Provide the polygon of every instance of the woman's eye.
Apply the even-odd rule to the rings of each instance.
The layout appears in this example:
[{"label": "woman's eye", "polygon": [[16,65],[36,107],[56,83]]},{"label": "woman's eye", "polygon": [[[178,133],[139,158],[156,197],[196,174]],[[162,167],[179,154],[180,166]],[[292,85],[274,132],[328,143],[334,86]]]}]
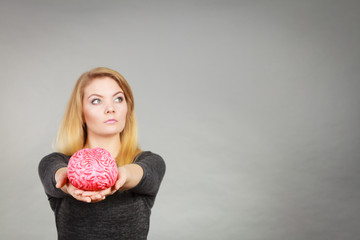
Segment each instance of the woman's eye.
[{"label": "woman's eye", "polygon": [[118,97],[114,100],[117,102],[122,102],[123,100],[123,98],[122,97]]},{"label": "woman's eye", "polygon": [[99,104],[100,103],[100,99],[95,99],[90,102],[93,104]]}]

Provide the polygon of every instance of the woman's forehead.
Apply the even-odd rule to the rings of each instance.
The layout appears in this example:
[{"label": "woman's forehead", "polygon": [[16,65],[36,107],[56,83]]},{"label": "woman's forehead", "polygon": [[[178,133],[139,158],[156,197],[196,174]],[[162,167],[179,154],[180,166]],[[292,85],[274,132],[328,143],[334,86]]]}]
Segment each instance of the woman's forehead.
[{"label": "woman's forehead", "polygon": [[123,92],[123,90],[119,85],[119,83],[115,80],[109,77],[101,77],[99,78],[95,78],[93,79],[85,86],[84,91],[84,95],[98,94],[101,95],[111,95],[115,93],[120,91]]}]

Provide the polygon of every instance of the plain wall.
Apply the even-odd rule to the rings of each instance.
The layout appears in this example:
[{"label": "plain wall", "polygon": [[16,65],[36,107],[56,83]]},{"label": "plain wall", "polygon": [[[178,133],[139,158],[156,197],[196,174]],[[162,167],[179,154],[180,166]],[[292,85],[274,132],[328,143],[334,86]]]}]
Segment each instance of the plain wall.
[{"label": "plain wall", "polygon": [[56,239],[55,221],[37,173],[37,166],[42,157],[53,151],[52,143],[76,79],[85,71],[98,66],[110,67],[123,74],[134,90],[141,148],[158,153],[167,161],[167,171],[152,213],[149,240],[173,239],[318,240],[354,240],[360,236],[360,104],[360,2],[348,0],[340,1],[322,0],[196,1],[58,1],[40,0],[26,1],[2,0],[0,4],[0,72],[1,142],[0,180],[2,184],[0,202],[0,239]]}]

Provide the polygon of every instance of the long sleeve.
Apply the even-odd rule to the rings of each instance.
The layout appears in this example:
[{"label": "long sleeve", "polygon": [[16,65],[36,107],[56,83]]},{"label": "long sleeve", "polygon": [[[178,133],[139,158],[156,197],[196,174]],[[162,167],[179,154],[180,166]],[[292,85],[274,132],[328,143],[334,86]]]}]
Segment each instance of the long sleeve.
[{"label": "long sleeve", "polygon": [[49,197],[62,198],[67,196],[68,195],[61,190],[56,188],[55,174],[57,170],[63,167],[67,167],[68,159],[69,158],[65,155],[60,153],[51,153],[43,158],[40,162],[38,168],[38,172],[42,183],[46,193]]},{"label": "long sleeve", "polygon": [[146,239],[149,230],[151,209],[154,204],[157,192],[165,172],[165,163],[161,157],[150,152],[142,152],[137,158],[134,163],[140,165],[143,169],[143,175],[138,185],[131,189],[123,191],[117,191],[113,194],[108,196],[102,201],[91,204],[79,201],[63,192],[55,187],[55,173],[59,168],[67,166],[69,157],[59,153],[53,153],[43,158],[39,165],[39,174],[49,201],[51,207],[54,212],[58,234],[58,239],[84,239],[88,240],[93,239]]},{"label": "long sleeve", "polygon": [[135,187],[130,190],[136,193],[154,196],[156,196],[165,173],[166,167],[164,160],[160,156],[149,151],[141,153],[134,163],[140,165],[143,169],[143,174],[142,178],[139,183]]}]

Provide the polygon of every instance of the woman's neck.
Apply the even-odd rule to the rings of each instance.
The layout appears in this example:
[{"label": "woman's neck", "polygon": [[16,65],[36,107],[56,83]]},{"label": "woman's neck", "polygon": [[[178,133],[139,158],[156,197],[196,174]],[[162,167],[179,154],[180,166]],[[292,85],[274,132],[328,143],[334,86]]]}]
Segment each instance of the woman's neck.
[{"label": "woman's neck", "polygon": [[101,148],[106,149],[115,159],[120,151],[121,145],[119,134],[114,136],[108,137],[98,137],[100,136],[92,137],[88,136],[86,143],[84,147],[85,148]]}]

